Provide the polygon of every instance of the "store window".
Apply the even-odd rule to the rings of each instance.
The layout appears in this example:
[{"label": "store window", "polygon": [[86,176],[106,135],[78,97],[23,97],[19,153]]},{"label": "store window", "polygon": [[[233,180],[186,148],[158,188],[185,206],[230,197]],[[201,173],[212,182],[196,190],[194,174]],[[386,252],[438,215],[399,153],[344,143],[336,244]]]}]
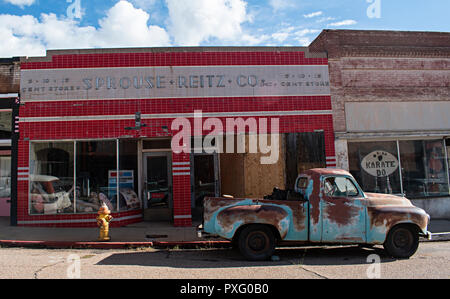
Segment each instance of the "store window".
[{"label": "store window", "polygon": [[104,202],[111,211],[117,211],[118,206],[117,199],[117,177],[114,175],[117,171],[116,141],[86,141],[82,142],[76,142],[76,148],[77,152],[76,161],[76,199],[76,213],[88,213],[98,211],[100,205]]},{"label": "store window", "polygon": [[[111,211],[141,209],[141,203],[138,194],[138,176],[137,141],[123,141],[110,140],[106,141],[41,142],[31,143],[30,162],[30,214],[92,213],[97,212],[103,202]],[[10,160],[0,157],[0,182],[7,181],[9,176]],[[0,187],[0,193],[9,193],[9,189]],[[117,159],[117,145],[119,145],[119,159]]]},{"label": "store window", "polygon": [[369,192],[395,194],[402,194],[400,178],[397,144],[396,141],[387,141],[385,142],[372,142],[350,143],[348,145],[350,171],[365,192]]},{"label": "store window", "polygon": [[47,143],[33,143],[31,147],[30,160],[30,214],[49,214],[70,213],[74,213],[74,167],[74,142],[49,142]]},{"label": "store window", "polygon": [[12,111],[9,109],[4,109],[6,110],[1,109],[0,112],[0,139],[11,139],[12,125]]},{"label": "store window", "polygon": [[405,194],[408,198],[423,198],[449,195],[449,158],[450,141],[439,139],[437,140],[406,140],[379,142],[370,142],[348,143],[350,171],[362,187],[364,191],[380,193]]},{"label": "store window", "polygon": [[138,159],[137,155],[138,149],[138,143],[134,140],[121,140],[119,143],[119,154],[120,152],[119,161],[119,192],[120,202],[119,207],[120,211],[129,210],[141,209],[141,201],[139,200],[138,181]]},{"label": "store window", "polygon": [[400,155],[401,159],[403,182],[403,188],[407,197],[415,198],[416,197],[427,197],[447,195],[449,194],[447,174],[448,170],[446,161],[445,144],[442,140],[410,141],[399,141]]},{"label": "store window", "polygon": [[0,198],[10,198],[11,194],[11,157],[9,156],[0,156]]}]

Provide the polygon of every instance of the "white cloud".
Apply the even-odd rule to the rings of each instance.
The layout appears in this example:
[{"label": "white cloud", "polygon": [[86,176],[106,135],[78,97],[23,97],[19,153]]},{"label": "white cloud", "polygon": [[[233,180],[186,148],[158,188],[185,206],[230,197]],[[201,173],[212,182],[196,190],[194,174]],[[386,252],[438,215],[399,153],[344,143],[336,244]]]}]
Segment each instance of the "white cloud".
[{"label": "white cloud", "polygon": [[277,33],[273,33],[271,36],[273,39],[280,43],[284,42],[289,36],[289,33],[287,32],[275,32]]},{"label": "white cloud", "polygon": [[328,26],[334,27],[347,26],[356,24],[358,23],[354,20],[349,20],[351,19],[347,20],[346,20],[338,22],[328,24]]},{"label": "white cloud", "polygon": [[45,49],[93,48],[102,47],[137,47],[170,46],[170,37],[162,27],[148,25],[149,16],[145,11],[136,8],[130,3],[126,1],[120,1],[107,11],[106,16],[99,21],[99,29],[92,26],[80,26],[78,21],[67,18],[59,18],[54,14],[41,14],[40,19],[28,15],[22,16],[0,15],[0,35],[4,44],[0,48],[0,57],[21,56],[40,56],[45,55]]},{"label": "white cloud", "polygon": [[331,17],[324,17],[319,19],[315,21],[318,23],[320,23],[328,21],[332,21],[336,19],[337,18]]},{"label": "white cloud", "polygon": [[301,29],[303,30],[296,31],[295,34],[296,37],[303,37],[309,34],[314,34],[320,32],[320,30],[314,29]]},{"label": "white cloud", "polygon": [[30,6],[35,3],[35,0],[5,0],[3,1],[11,4],[16,5],[22,8],[24,8],[24,6]]},{"label": "white cloud", "polygon": [[317,17],[322,15],[324,13],[321,11],[316,11],[318,12],[313,12],[309,14],[303,15],[305,19],[306,18],[312,18]]},{"label": "white cloud", "polygon": [[99,21],[100,28],[98,30],[97,35],[99,40],[98,44],[102,47],[134,47],[157,46],[166,46],[170,44],[170,39],[165,29],[158,26],[148,26],[148,22],[150,18],[149,14],[143,10],[135,8],[132,4],[126,1],[120,1],[108,11],[106,17],[105,17]]},{"label": "white cloud", "polygon": [[242,37],[242,31],[241,24],[251,20],[246,10],[246,2],[242,0],[192,0],[188,1],[182,0],[166,0],[170,19],[168,27],[169,31],[174,39],[176,44],[184,46],[198,46],[202,41],[207,41],[212,38],[217,38],[225,42],[234,42]]},{"label": "white cloud", "polygon": [[276,13],[278,11],[296,7],[296,5],[294,1],[292,0],[270,0],[269,3],[272,7]]}]

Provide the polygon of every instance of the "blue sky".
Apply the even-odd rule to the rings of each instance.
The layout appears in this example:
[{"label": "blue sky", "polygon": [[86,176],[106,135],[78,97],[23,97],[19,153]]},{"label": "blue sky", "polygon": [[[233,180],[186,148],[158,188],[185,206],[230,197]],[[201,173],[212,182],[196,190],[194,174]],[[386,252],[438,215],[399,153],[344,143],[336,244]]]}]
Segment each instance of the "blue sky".
[{"label": "blue sky", "polygon": [[315,0],[110,0],[0,0],[0,35],[3,41],[0,47],[0,57],[21,56],[44,56],[46,49],[117,47],[186,46],[307,46],[324,29],[354,29],[428,31],[450,31],[450,0],[331,0],[327,1]]}]

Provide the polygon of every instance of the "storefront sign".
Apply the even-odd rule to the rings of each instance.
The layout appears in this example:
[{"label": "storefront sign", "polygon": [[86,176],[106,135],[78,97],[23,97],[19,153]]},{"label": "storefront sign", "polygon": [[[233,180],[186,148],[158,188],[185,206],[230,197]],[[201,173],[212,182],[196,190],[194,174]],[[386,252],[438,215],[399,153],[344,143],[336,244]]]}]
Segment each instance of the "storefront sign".
[{"label": "storefront sign", "polygon": [[294,66],[224,66],[182,67],[146,67],[112,68],[21,70],[21,96],[23,101],[72,100],[107,99],[117,99],[209,97],[279,96],[297,96],[330,95],[330,88],[328,70],[328,66],[320,65],[298,65]]},{"label": "storefront sign", "polygon": [[370,153],[364,157],[361,163],[361,167],[369,174],[376,177],[385,177],[390,175],[395,172],[398,168],[399,164],[397,158],[389,152],[383,151],[375,151]]}]

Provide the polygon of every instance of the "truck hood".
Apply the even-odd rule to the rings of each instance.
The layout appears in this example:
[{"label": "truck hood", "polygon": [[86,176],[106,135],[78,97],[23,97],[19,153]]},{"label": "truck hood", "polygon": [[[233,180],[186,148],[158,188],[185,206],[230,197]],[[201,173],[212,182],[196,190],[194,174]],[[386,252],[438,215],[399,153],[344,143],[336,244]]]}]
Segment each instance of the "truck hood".
[{"label": "truck hood", "polygon": [[366,196],[369,204],[369,206],[403,206],[407,207],[409,206],[413,206],[411,202],[411,201],[404,197],[389,194],[373,193],[365,193]]}]

